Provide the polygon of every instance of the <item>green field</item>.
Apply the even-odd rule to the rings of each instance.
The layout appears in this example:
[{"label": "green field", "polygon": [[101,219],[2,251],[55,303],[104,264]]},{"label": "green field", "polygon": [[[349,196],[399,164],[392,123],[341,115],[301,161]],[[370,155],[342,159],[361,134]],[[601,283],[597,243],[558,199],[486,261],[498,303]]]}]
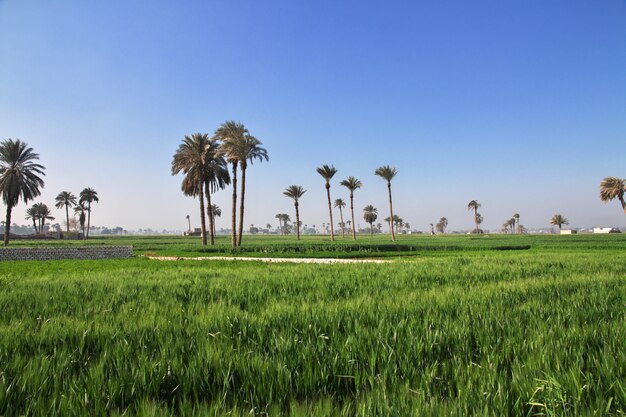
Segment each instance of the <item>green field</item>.
[{"label": "green field", "polygon": [[[328,238],[310,237],[298,243],[291,237],[245,237],[243,249],[233,252],[224,236],[214,248],[201,248],[197,238],[114,238],[90,240],[88,244],[134,244],[137,256],[146,253],[181,256],[207,256],[233,253],[255,256],[386,258],[392,262],[381,264],[322,265],[224,261],[152,261],[139,256],[128,260],[0,263],[0,415],[52,416],[57,415],[193,415],[430,416],[623,415],[626,411],[626,235],[578,236],[403,236],[393,245],[384,237],[328,242]],[[43,244],[83,244],[75,242],[39,242]],[[11,243],[16,246],[33,245],[33,241]]]}]

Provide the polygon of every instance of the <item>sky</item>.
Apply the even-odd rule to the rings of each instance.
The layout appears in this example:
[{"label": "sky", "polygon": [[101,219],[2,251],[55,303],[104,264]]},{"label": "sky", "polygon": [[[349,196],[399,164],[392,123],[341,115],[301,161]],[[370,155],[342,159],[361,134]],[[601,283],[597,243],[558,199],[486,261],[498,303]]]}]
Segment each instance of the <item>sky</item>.
[{"label": "sky", "polygon": [[[626,226],[626,218],[617,202],[605,204],[599,201],[599,182],[606,176],[626,177],[626,0],[534,0],[514,2],[496,0],[368,1],[270,1],[136,1],[110,0],[105,2],[0,0],[0,139],[21,139],[34,148],[46,168],[45,187],[37,201],[53,206],[55,196],[64,189],[78,194],[85,186],[98,190],[100,201],[92,210],[92,224],[98,226],[184,230],[188,213],[194,226],[199,227],[199,202],[180,192],[181,176],[171,176],[171,159],[184,136],[197,132],[212,134],[224,120],[241,121],[269,152],[270,162],[254,163],[248,170],[245,226],[277,225],[276,213],[287,213],[296,218],[292,202],[281,193],[293,183],[308,190],[300,202],[301,220],[310,226],[328,222],[324,182],[314,168],[329,163],[339,169],[331,186],[332,199],[349,197],[339,182],[352,174],[365,184],[354,195],[356,222],[363,227],[362,208],[370,203],[378,208],[380,220],[388,216],[386,185],[373,171],[386,163],[400,171],[393,182],[394,212],[421,231],[445,215],[451,230],[471,229],[474,220],[466,205],[472,199],[480,201],[485,229],[497,229],[516,212],[527,228],[548,228],[551,215],[562,213],[573,227]],[[229,227],[230,188],[213,196],[224,212],[216,226]],[[12,218],[21,225],[27,205],[19,203]],[[61,223],[63,210],[53,210]]]}]

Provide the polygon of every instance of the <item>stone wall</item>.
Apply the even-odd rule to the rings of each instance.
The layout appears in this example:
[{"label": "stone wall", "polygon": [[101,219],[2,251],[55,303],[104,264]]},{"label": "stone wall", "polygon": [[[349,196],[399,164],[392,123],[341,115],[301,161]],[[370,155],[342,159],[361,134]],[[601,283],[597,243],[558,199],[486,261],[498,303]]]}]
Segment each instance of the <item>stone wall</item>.
[{"label": "stone wall", "polygon": [[98,259],[131,258],[133,255],[132,246],[95,246],[79,246],[73,247],[69,246],[47,247],[30,247],[32,248],[20,247],[0,248],[0,261],[27,260],[47,260],[78,259],[87,260]]}]

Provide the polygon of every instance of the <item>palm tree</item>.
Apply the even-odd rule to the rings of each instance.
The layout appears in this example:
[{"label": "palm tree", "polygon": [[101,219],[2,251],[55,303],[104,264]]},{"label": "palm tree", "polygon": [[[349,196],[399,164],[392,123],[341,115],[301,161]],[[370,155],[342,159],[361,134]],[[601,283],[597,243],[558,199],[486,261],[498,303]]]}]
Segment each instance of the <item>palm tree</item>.
[{"label": "palm tree", "polygon": [[617,198],[620,202],[624,213],[626,213],[626,203],[624,199],[624,195],[626,191],[626,179],[621,179],[617,177],[606,177],[601,181],[600,186],[600,200],[606,203],[612,200]]},{"label": "palm tree", "polygon": [[82,231],[83,239],[85,238],[85,232],[86,210],[87,210],[83,203],[79,202],[74,208],[75,214],[76,212],[79,216],[79,223]]},{"label": "palm tree", "polygon": [[38,234],[38,228],[37,224],[38,216],[38,206],[34,205],[32,206],[26,210],[26,215],[25,219],[28,220],[32,220],[35,233],[36,234]]},{"label": "palm tree", "polygon": [[330,227],[331,241],[334,241],[334,226],[332,212],[330,190],[330,181],[337,172],[337,170],[334,166],[324,165],[321,167],[319,167],[315,170],[325,179],[325,186],[327,194],[328,205],[330,220]]},{"label": "palm tree", "polygon": [[95,203],[99,202],[99,199],[97,193],[94,189],[90,188],[86,188],[81,191],[79,199],[79,203],[87,203],[87,233],[86,238],[90,237],[89,236],[90,227],[91,207],[91,203]]},{"label": "palm tree", "polygon": [[67,231],[69,234],[69,207],[74,207],[77,203],[76,195],[75,197],[71,192],[66,191],[62,191],[56,196],[55,200],[56,202],[55,206],[58,210],[65,206],[66,211],[66,215]]},{"label": "palm tree", "polygon": [[219,153],[219,144],[216,138],[208,139],[208,143],[205,151],[204,184],[208,212],[210,236],[210,244],[214,246],[215,240],[215,228],[214,223],[215,217],[212,212],[213,206],[211,199],[211,194],[225,188],[230,182],[230,176],[228,170],[226,161],[223,156]]},{"label": "palm tree", "polygon": [[479,215],[477,211],[480,206],[482,205],[475,200],[471,200],[468,204],[467,207],[468,211],[473,210],[474,212],[475,229],[474,231],[475,233],[479,233],[479,225],[478,218],[479,220]]},{"label": "palm tree", "polygon": [[390,230],[392,241],[395,241],[395,234],[393,229],[393,225],[391,221],[393,218],[392,191],[391,193],[391,181],[395,176],[398,172],[395,167],[391,167],[388,165],[379,167],[375,172],[375,175],[379,176],[387,181],[388,194],[389,198],[390,216]]},{"label": "palm tree", "polygon": [[441,217],[436,225],[436,227],[437,231],[442,234],[445,234],[445,228],[446,228],[448,224],[448,219],[445,217]]},{"label": "palm tree", "polygon": [[435,235],[435,233],[434,224],[432,223],[430,223],[431,233],[431,235]]},{"label": "palm tree", "polygon": [[190,235],[191,231],[190,217],[187,213],[186,218],[187,222],[188,220],[188,232]]},{"label": "palm tree", "polygon": [[299,200],[303,195],[306,191],[301,186],[297,185],[292,185],[287,187],[283,194],[288,197],[293,199],[296,213],[296,224],[297,238],[299,241],[300,235],[300,231],[299,233],[300,228],[299,211]]},{"label": "palm tree", "polygon": [[240,159],[241,179],[241,185],[240,212],[238,238],[238,246],[241,246],[244,218],[244,202],[245,196],[246,174],[248,160],[252,165],[255,158],[261,162],[264,160],[269,161],[267,150],[259,145],[263,143],[255,137],[250,135],[245,135],[243,146],[244,158]]},{"label": "palm tree", "polygon": [[517,233],[520,233],[520,216],[518,213],[514,213],[514,214],[512,217],[515,221],[513,226],[517,225]]},{"label": "palm tree", "polygon": [[562,225],[567,225],[569,224],[569,220],[560,214],[554,214],[550,220],[550,224],[553,225],[558,226],[560,232],[562,229]]},{"label": "palm tree", "polygon": [[370,224],[370,237],[373,237],[373,224],[377,219],[377,209],[372,205],[368,205],[363,209],[364,213],[363,212],[363,217],[366,222]]},{"label": "palm tree", "polygon": [[222,212],[221,208],[217,205],[216,204],[212,204],[211,208],[212,222],[212,233],[215,237],[216,235],[216,231],[215,218],[217,217],[221,217]]},{"label": "palm tree", "polygon": [[483,214],[477,213],[475,216],[475,221],[477,225],[477,232],[475,233],[483,233],[482,229],[480,227],[484,219],[482,215]]},{"label": "palm tree", "polygon": [[36,207],[37,216],[39,221],[39,233],[43,233],[46,220],[54,220],[55,218],[51,215],[51,211],[49,207],[45,204],[41,203],[37,203],[32,207]]},{"label": "palm tree", "polygon": [[4,246],[8,245],[9,241],[12,209],[17,205],[20,199],[25,203],[33,199],[41,194],[40,189],[44,187],[44,182],[40,176],[44,176],[45,167],[33,161],[40,159],[26,143],[19,140],[6,139],[0,143],[0,191],[3,200],[6,206],[6,212],[4,240]]},{"label": "palm tree", "polygon": [[206,167],[206,151],[209,146],[209,138],[207,134],[195,133],[190,136],[185,136],[182,142],[179,146],[173,157],[171,169],[172,175],[176,175],[181,172],[185,175],[181,185],[181,189],[185,195],[194,197],[198,194],[200,203],[201,235],[202,245],[207,245],[204,197],[204,191]]},{"label": "palm tree", "polygon": [[352,223],[352,234],[353,240],[356,240],[355,223],[354,219],[354,215],[353,192],[362,186],[362,182],[350,175],[347,179],[342,181],[341,185],[347,187],[350,192],[350,204]]},{"label": "palm tree", "polygon": [[340,214],[342,237],[345,238],[345,225],[343,217],[342,210],[346,205],[345,201],[343,199],[339,198],[334,201],[334,206],[335,208],[339,208]]}]

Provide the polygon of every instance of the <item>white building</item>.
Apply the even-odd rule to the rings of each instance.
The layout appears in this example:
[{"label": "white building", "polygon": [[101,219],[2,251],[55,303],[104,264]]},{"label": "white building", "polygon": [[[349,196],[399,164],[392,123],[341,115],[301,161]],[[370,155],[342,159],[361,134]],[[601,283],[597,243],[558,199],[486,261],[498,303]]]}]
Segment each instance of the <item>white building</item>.
[{"label": "white building", "polygon": [[620,233],[620,230],[616,228],[606,227],[594,227],[593,232],[595,234],[618,233]]}]

